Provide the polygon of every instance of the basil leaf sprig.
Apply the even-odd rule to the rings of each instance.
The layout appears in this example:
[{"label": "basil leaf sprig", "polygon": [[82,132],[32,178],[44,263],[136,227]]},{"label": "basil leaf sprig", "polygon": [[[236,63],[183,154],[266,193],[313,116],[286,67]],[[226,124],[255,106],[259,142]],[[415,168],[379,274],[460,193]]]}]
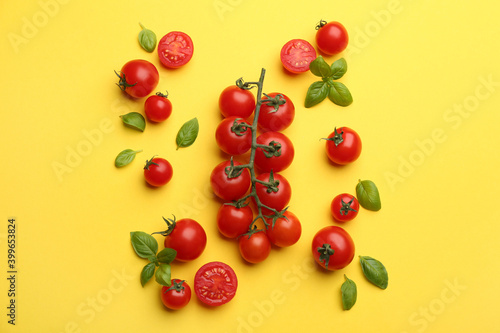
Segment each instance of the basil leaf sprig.
[{"label": "basil leaf sprig", "polygon": [[157,40],[156,35],[152,30],[145,28],[140,22],[139,24],[142,29],[139,33],[138,36],[139,43],[143,49],[150,53],[154,51],[156,44]]},{"label": "basil leaf sprig", "polygon": [[195,141],[198,135],[199,129],[199,124],[197,118],[193,118],[182,125],[178,132],[176,139],[177,149],[184,147],[188,147],[192,145]]},{"label": "basil leaf sprig", "polygon": [[125,149],[118,154],[115,159],[115,166],[118,167],[122,167],[129,164],[130,163],[135,159],[136,154],[142,152],[142,150],[137,150],[135,151],[131,149]]},{"label": "basil leaf sprig", "polygon": [[344,310],[349,310],[353,307],[356,302],[357,298],[357,287],[354,281],[350,279],[344,274],[345,280],[346,281],[342,284],[341,289],[342,301]]},{"label": "basil leaf sprig", "polygon": [[377,187],[372,181],[368,180],[359,180],[359,181],[356,187],[356,195],[359,202],[362,207],[369,210],[376,211],[381,210],[381,202],[379,192]]},{"label": "basil leaf sprig", "polygon": [[158,253],[158,243],[154,237],[142,231],[130,232],[132,246],[137,255],[142,258],[148,259],[149,263],[145,265],[141,272],[140,279],[142,287],[154,276],[157,283],[164,286],[171,286],[171,268],[170,264],[175,258],[177,254],[176,250],[169,248],[165,248]]},{"label": "basil leaf sprig", "polygon": [[382,289],[386,289],[388,285],[388,274],[386,269],[384,265],[378,260],[368,256],[359,256],[362,269],[363,273],[368,280],[369,281],[376,286]]},{"label": "basil leaf sprig", "polygon": [[143,115],[137,112],[131,112],[120,116],[124,125],[131,128],[139,131],[144,132],[146,124],[146,123],[145,119]]},{"label": "basil leaf sprig", "polygon": [[321,55],[310,63],[310,70],[312,74],[322,78],[322,81],[317,81],[311,84],[307,92],[305,102],[305,107],[309,108],[323,101],[327,97],[334,103],[340,106],[348,106],[354,101],[349,90],[343,83],[335,81],[341,78],[347,72],[347,61],[343,58],[339,59],[330,65],[328,65]]}]

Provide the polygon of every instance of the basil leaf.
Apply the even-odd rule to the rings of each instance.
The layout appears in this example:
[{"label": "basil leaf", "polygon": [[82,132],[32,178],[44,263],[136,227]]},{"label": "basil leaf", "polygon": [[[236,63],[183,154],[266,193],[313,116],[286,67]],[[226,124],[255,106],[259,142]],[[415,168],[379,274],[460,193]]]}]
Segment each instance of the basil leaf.
[{"label": "basil leaf", "polygon": [[115,159],[115,166],[118,167],[122,167],[130,163],[134,160],[136,154],[140,152],[142,152],[142,150],[135,151],[131,149],[125,149],[119,153]]},{"label": "basil leaf", "polygon": [[127,126],[140,131],[143,132],[145,129],[146,124],[144,116],[141,114],[137,112],[130,112],[130,113],[123,115],[120,116],[124,124]]},{"label": "basil leaf", "polygon": [[155,276],[155,281],[164,286],[171,286],[171,266],[168,264],[160,264],[160,265],[156,271]]},{"label": "basil leaf", "polygon": [[156,258],[159,263],[163,263],[168,264],[172,262],[175,258],[177,254],[177,251],[173,249],[169,248],[164,248],[163,250],[158,253]]},{"label": "basil leaf", "polygon": [[330,84],[329,92],[328,96],[331,101],[336,104],[340,106],[346,106],[350,105],[353,101],[353,99],[350,93],[350,92],[346,86],[340,82],[335,82],[331,81]]},{"label": "basil leaf", "polygon": [[353,307],[356,302],[357,298],[357,287],[354,281],[350,279],[345,275],[344,274],[345,280],[341,287],[342,301],[344,310],[349,310]]},{"label": "basil leaf", "polygon": [[141,273],[141,278],[140,276],[141,281],[141,285],[144,287],[145,284],[152,278],[154,274],[155,268],[156,267],[154,263],[147,263],[149,264],[145,265]]},{"label": "basil leaf", "polygon": [[319,56],[310,63],[310,69],[311,73],[319,77],[326,78],[331,76],[332,74],[332,69],[326,62],[320,54]]},{"label": "basil leaf", "polygon": [[313,106],[319,103],[325,99],[328,95],[328,86],[325,82],[321,81],[317,81],[310,85],[310,86],[307,92],[305,102],[305,107],[308,108]]},{"label": "basil leaf", "polygon": [[146,28],[140,23],[139,23],[142,29],[139,33],[138,37],[139,43],[143,49],[150,53],[153,52],[156,46],[157,38],[156,39],[156,34],[152,31]]},{"label": "basil leaf", "polygon": [[198,136],[199,128],[199,124],[197,118],[193,118],[182,125],[176,137],[177,149],[181,147],[187,147],[193,144]]},{"label": "basil leaf", "polygon": [[135,251],[139,257],[144,258],[150,258],[151,256],[155,257],[158,249],[158,243],[154,237],[144,232],[139,231],[135,232],[130,232],[132,245]]},{"label": "basil leaf", "polygon": [[363,180],[362,182],[360,179],[356,187],[356,195],[359,202],[362,207],[369,210],[376,211],[381,210],[381,204],[379,192],[377,187],[372,181],[368,180]]},{"label": "basil leaf", "polygon": [[382,289],[386,289],[388,285],[388,274],[386,269],[383,264],[379,261],[371,257],[367,256],[359,256],[362,270],[366,278],[373,284],[377,286]]},{"label": "basil leaf", "polygon": [[346,73],[347,69],[347,63],[345,59],[344,58],[340,58],[342,59],[339,59],[333,63],[332,62],[331,68],[332,78],[335,80],[339,79]]}]

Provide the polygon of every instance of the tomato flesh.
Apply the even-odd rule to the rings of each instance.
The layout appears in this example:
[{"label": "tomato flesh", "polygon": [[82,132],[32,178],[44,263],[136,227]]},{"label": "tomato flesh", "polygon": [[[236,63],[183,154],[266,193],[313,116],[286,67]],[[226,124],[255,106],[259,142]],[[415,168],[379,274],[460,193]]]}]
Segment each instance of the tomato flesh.
[{"label": "tomato flesh", "polygon": [[178,68],[188,63],[191,59],[193,55],[194,47],[193,43],[190,37],[185,33],[177,31],[173,31],[168,33],[159,41],[158,46],[158,53],[161,63],[168,68]]},{"label": "tomato flesh", "polygon": [[305,72],[309,70],[309,65],[317,56],[316,52],[314,48],[310,43],[305,40],[301,39],[293,39],[288,42],[282,47],[281,52],[281,61],[285,69],[293,73],[301,73]]},{"label": "tomato flesh", "polygon": [[237,290],[238,282],[236,274],[230,266],[222,262],[213,261],[204,265],[196,272],[194,280],[194,291],[199,300],[205,304],[211,306],[219,306],[225,304],[234,298]]}]

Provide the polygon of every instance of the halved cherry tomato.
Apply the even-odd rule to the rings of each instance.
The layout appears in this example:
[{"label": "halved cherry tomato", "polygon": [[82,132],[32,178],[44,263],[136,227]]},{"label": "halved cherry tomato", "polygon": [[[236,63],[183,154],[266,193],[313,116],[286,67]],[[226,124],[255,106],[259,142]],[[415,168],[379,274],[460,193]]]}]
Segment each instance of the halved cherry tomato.
[{"label": "halved cherry tomato", "polygon": [[230,266],[222,262],[213,261],[204,265],[196,272],[194,280],[194,291],[199,300],[205,304],[211,306],[219,306],[225,304],[234,298],[237,290],[238,282],[236,274]]},{"label": "halved cherry tomato", "polygon": [[168,68],[178,68],[184,65],[189,62],[193,55],[194,47],[193,43],[191,39],[186,33],[178,31],[173,31],[168,33],[162,37],[158,44],[158,52],[159,58],[162,64]]},{"label": "halved cherry tomato", "polygon": [[316,51],[312,45],[305,40],[301,39],[293,39],[288,42],[282,47],[280,57],[284,68],[290,72],[295,73],[301,73],[305,72],[309,70],[309,65],[317,56]]}]

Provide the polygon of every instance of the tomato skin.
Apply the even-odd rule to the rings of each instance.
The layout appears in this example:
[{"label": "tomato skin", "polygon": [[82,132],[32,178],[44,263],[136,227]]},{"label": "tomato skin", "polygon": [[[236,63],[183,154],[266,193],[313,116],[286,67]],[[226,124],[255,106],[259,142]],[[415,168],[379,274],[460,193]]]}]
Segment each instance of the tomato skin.
[{"label": "tomato skin", "polygon": [[263,261],[269,256],[271,249],[271,244],[265,232],[263,231],[260,231],[253,233],[249,236],[245,234],[240,237],[238,243],[240,253],[243,259],[250,263],[254,264],[259,263]]},{"label": "tomato skin", "polygon": [[331,205],[331,213],[333,218],[338,222],[345,222],[353,220],[357,215],[359,211],[359,203],[357,199],[352,195],[347,193],[343,193],[338,195],[332,200]]},{"label": "tomato skin", "polygon": [[172,285],[177,284],[181,285],[184,288],[178,292],[176,289],[169,289],[172,287],[163,286],[161,290],[161,300],[165,307],[172,310],[178,310],[186,306],[189,302],[191,298],[191,288],[186,282],[179,279],[172,279],[171,281]]},{"label": "tomato skin", "polygon": [[207,263],[198,269],[195,275],[194,282],[194,290],[196,295],[201,302],[209,306],[219,306],[225,304],[233,299],[236,294],[238,285],[238,280],[235,272],[230,266],[222,262],[215,261]]},{"label": "tomato skin", "polygon": [[168,183],[171,179],[173,175],[173,169],[170,163],[166,159],[155,157],[148,161],[144,169],[144,175],[146,182],[152,186],[157,187],[163,186]]},{"label": "tomato skin", "polygon": [[252,133],[250,129],[247,129],[243,132],[240,133],[243,135],[238,135],[231,129],[235,121],[239,123],[247,125],[250,127],[252,126],[241,118],[232,116],[222,120],[218,126],[216,130],[215,136],[218,147],[227,154],[235,156],[236,155],[240,155],[246,153],[251,147],[252,137]]},{"label": "tomato skin", "polygon": [[222,115],[227,118],[227,117],[234,116],[245,119],[251,116],[254,110],[255,110],[256,102],[254,95],[248,90],[242,89],[235,85],[233,85],[225,88],[222,92],[219,97],[219,108]]},{"label": "tomato skin", "polygon": [[274,227],[272,227],[272,219],[268,218],[266,220],[269,225],[267,228],[266,232],[269,239],[273,244],[279,247],[287,247],[293,245],[298,242],[300,238],[302,230],[300,222],[296,215],[291,212],[287,210],[283,215],[288,219],[282,218],[278,218],[275,222]]},{"label": "tomato skin", "polygon": [[130,96],[136,98],[141,98],[148,95],[157,87],[159,80],[159,75],[158,71],[154,65],[146,60],[136,59],[128,62],[122,67],[121,72],[117,74],[120,78],[118,86]]},{"label": "tomato skin", "polygon": [[343,25],[338,22],[332,21],[320,26],[317,32],[315,37],[317,45],[320,51],[328,55],[334,55],[339,53],[345,50],[348,44],[349,39],[347,31]]},{"label": "tomato skin", "polygon": [[[256,186],[256,192],[258,197],[262,204],[275,209],[279,211],[283,210],[288,204],[291,198],[291,187],[289,183],[285,177],[279,174],[273,174],[274,180],[279,180],[278,191],[267,193],[267,187],[262,184],[257,182]],[[259,180],[265,182],[269,182],[270,173],[262,173],[256,178]],[[263,207],[262,211],[265,215],[269,215],[273,212]]]},{"label": "tomato skin", "polygon": [[360,136],[353,130],[347,127],[342,127],[335,130],[329,135],[328,139],[333,139],[336,134],[341,136],[343,141],[336,146],[334,140],[326,140],[326,150],[328,158],[335,164],[344,165],[351,163],[357,160],[361,153],[362,148],[362,144]]},{"label": "tomato skin", "polygon": [[191,38],[186,33],[178,31],[172,31],[163,36],[158,43],[157,51],[160,61],[165,67],[173,69],[178,68],[188,63],[192,58],[194,50],[194,46]]},{"label": "tomato skin", "polygon": [[312,45],[305,40],[301,39],[293,39],[289,41],[282,47],[280,55],[281,61],[285,69],[292,73],[297,74],[309,71],[309,65],[317,56],[316,51]]},{"label": "tomato skin", "polygon": [[[329,226],[323,228],[317,232],[313,238],[312,245],[312,253],[315,260],[320,266],[328,270],[339,270],[345,267],[351,263],[354,257],[355,249],[354,243],[351,237],[343,228],[336,226]],[[317,250],[326,244],[328,244],[334,252],[330,256],[328,260],[320,260],[320,252]],[[328,266],[326,266],[326,261],[328,262]]]},{"label": "tomato skin", "polygon": [[[230,167],[230,161],[223,161],[216,166],[211,173],[210,180],[213,191],[217,196],[225,201],[231,201],[240,199],[246,194],[251,185],[250,173],[246,167],[238,177],[229,178],[225,172],[226,167]],[[233,164],[237,166],[242,164],[234,160]]]},{"label": "tomato skin", "polygon": [[[259,127],[262,131],[271,131],[278,132],[283,130],[289,127],[293,121],[295,116],[295,108],[293,102],[285,95],[281,93],[271,93],[267,95],[272,98],[276,97],[277,95],[281,95],[284,100],[285,100],[285,104],[279,105],[277,111],[275,111],[275,107],[267,104],[262,104],[260,108],[258,123]],[[270,99],[266,96],[262,98],[262,102],[263,101]]]},{"label": "tomato skin", "polygon": [[163,94],[158,93],[155,95],[150,96],[146,99],[144,109],[145,107],[145,112],[146,116],[150,121],[155,122],[162,122],[166,120],[171,115],[172,109],[172,104],[170,100]]},{"label": "tomato skin", "polygon": [[253,213],[252,209],[248,206],[238,208],[233,205],[229,204],[222,204],[218,211],[217,218],[217,226],[220,233],[224,236],[228,238],[235,238],[249,231],[249,227],[253,220]]},{"label": "tomato skin", "polygon": [[165,248],[171,248],[177,251],[176,260],[183,262],[191,261],[198,258],[203,252],[206,246],[207,240],[206,234],[202,226],[196,221],[192,219],[187,218],[176,221],[175,226],[171,232],[165,237],[164,244]]},{"label": "tomato skin", "polygon": [[279,156],[266,157],[263,148],[257,148],[255,152],[255,166],[262,172],[271,172],[272,169],[275,172],[279,172],[284,170],[290,166],[294,158],[294,147],[290,139],[285,135],[279,132],[265,132],[257,137],[256,142],[261,145],[268,145],[272,142],[281,144],[280,152]]}]

